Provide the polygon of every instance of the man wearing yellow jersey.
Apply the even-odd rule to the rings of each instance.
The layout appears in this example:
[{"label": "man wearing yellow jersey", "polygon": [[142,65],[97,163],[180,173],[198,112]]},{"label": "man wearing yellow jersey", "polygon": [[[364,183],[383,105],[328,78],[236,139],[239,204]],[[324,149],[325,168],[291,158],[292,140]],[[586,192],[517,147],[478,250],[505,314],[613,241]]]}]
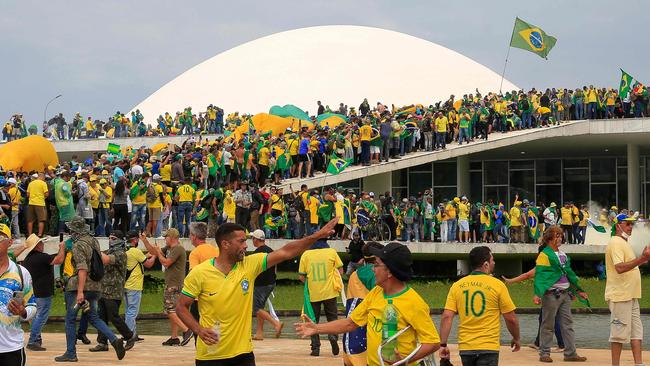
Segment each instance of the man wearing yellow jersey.
[{"label": "man wearing yellow jersey", "polygon": [[429,307],[416,291],[408,286],[406,282],[412,277],[412,262],[411,253],[407,247],[396,242],[392,242],[381,248],[369,248],[370,253],[375,256],[375,262],[373,268],[376,286],[370,291],[362,302],[357,306],[349,317],[331,322],[320,324],[316,324],[310,321],[295,324],[296,332],[303,337],[321,334],[336,334],[350,332],[362,326],[367,326],[367,365],[374,366],[380,365],[377,352],[382,340],[382,316],[389,299],[399,314],[398,323],[398,331],[410,326],[398,339],[397,352],[401,355],[409,355],[415,348],[418,341],[422,346],[419,351],[409,360],[412,364],[438,350],[440,343],[440,338],[431,318]]},{"label": "man wearing yellow jersey", "polygon": [[195,194],[195,189],[191,185],[191,178],[186,176],[184,184],[179,187],[176,192],[175,198],[178,203],[178,229],[181,237],[187,237],[189,234],[189,226],[191,219]]},{"label": "man wearing yellow jersey", "polygon": [[144,276],[144,268],[151,268],[155,263],[156,257],[150,253],[146,255],[138,248],[139,238],[139,233],[136,231],[129,231],[126,237],[127,244],[129,248],[126,252],[127,261],[126,264],[126,280],[124,286],[125,308],[125,323],[129,328],[137,337],[136,326],[136,319],[139,312],[143,288]]},{"label": "man wearing yellow jersey", "polygon": [[266,143],[258,150],[257,158],[257,162],[259,174],[258,181],[260,185],[265,185],[270,173],[269,169],[270,155],[270,151]]},{"label": "man wearing yellow jersey", "polygon": [[512,336],[511,346],[513,353],[520,350],[520,338],[519,323],[515,313],[516,307],[511,299],[506,285],[501,281],[491,276],[495,265],[492,253],[488,247],[480,246],[472,249],[469,254],[469,260],[473,273],[455,282],[449,290],[441,322],[441,358],[449,359],[450,353],[447,343],[454,316],[459,315],[458,337],[459,351],[463,366],[498,366],[500,345],[500,315],[504,318],[508,330]]},{"label": "man wearing yellow jersey", "polygon": [[564,232],[564,237],[565,243],[571,244],[574,243],[573,226],[573,221],[574,217],[573,213],[572,204],[570,201],[565,202],[563,207],[560,208],[560,224]]},{"label": "man wearing yellow jersey", "polygon": [[462,242],[469,243],[470,238],[469,223],[469,209],[470,205],[466,196],[463,196],[460,203],[458,203],[458,215],[459,237],[459,241]]},{"label": "man wearing yellow jersey", "polygon": [[359,133],[361,144],[361,164],[365,166],[370,165],[370,143],[372,132],[372,128],[368,119],[359,129]]},{"label": "man wearing yellow jersey", "polygon": [[449,201],[445,207],[445,212],[447,216],[447,231],[448,235],[447,237],[447,241],[452,242],[456,242],[457,238],[457,227],[458,223],[457,212],[457,207],[461,200],[457,197],[454,197],[453,201]]},{"label": "man wearing yellow jersey", "polygon": [[518,201],[518,196],[516,196],[515,201],[513,207],[509,210],[510,220],[510,236],[511,242],[516,243],[526,243],[525,236],[524,219],[521,207],[522,201]]},{"label": "man wearing yellow jersey", "polygon": [[434,150],[442,149],[446,149],[446,143],[448,126],[449,122],[446,116],[443,115],[442,112],[437,112],[436,117],[434,121],[435,143]]},{"label": "man wearing yellow jersey", "polygon": [[38,227],[38,236],[42,238],[45,223],[47,220],[47,213],[45,204],[45,200],[49,194],[47,183],[45,181],[45,175],[42,173],[32,175],[32,181],[27,185],[26,196],[28,203],[26,218],[27,220],[27,236],[31,235],[33,231],[33,224],[36,220]]},{"label": "man wearing yellow jersey", "polygon": [[137,226],[137,230],[144,233],[146,224],[145,222],[146,210],[146,194],[147,190],[146,181],[148,177],[148,173],[145,173],[141,178],[137,178],[131,187],[129,193],[132,204],[132,208],[130,224],[130,230],[135,230]]},{"label": "man wearing yellow jersey", "polygon": [[[313,311],[315,323],[319,322],[322,304],[327,320],[332,321],[337,319],[337,298],[343,286],[341,277],[343,264],[338,254],[334,249],[330,248],[326,241],[322,240],[317,242],[307,251],[301,256],[299,267],[299,279],[307,284],[310,305]],[[320,337],[316,335],[311,337],[311,356],[319,356],[320,352]],[[333,354],[337,356],[339,352],[338,339],[337,335],[327,335],[331,345]]]},{"label": "man wearing yellow jersey", "polygon": [[[220,254],[217,258],[206,261],[194,267],[185,279],[181,297],[178,302],[177,311],[181,320],[199,336],[196,346],[196,366],[215,365],[227,365],[250,366],[255,365],[251,336],[253,295],[255,278],[263,271],[284,261],[298,256],[320,238],[325,238],[331,235],[338,218],[334,218],[318,232],[287,244],[272,253],[261,253],[245,256],[247,247],[247,238],[245,228],[237,224],[227,223],[220,225],[215,235]],[[189,307],[197,299],[201,319],[198,323],[189,312]]]},{"label": "man wearing yellow jersey", "polygon": [[8,188],[8,194],[11,201],[11,228],[13,237],[20,237],[19,221],[19,212],[20,204],[22,197],[21,191],[17,187],[17,182],[14,177],[7,179]]}]

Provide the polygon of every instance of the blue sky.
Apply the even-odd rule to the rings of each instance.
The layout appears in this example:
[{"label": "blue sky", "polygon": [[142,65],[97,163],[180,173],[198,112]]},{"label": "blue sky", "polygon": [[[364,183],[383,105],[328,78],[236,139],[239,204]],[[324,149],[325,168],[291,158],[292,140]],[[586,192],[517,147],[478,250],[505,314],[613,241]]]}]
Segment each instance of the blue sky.
[{"label": "blue sky", "polygon": [[0,60],[0,118],[7,120],[13,113],[22,113],[30,124],[42,124],[44,106],[54,95],[64,94],[48,108],[48,118],[61,111],[69,118],[76,112],[104,120],[117,110],[127,111],[167,82],[191,67],[221,52],[245,42],[281,31],[316,25],[344,24],[372,26],[407,33],[442,45],[459,52],[500,73],[503,67],[508,44],[516,16],[540,27],[559,40],[546,61],[520,49],[511,49],[506,77],[522,88],[573,87],[591,84],[617,88],[620,77],[619,66],[643,82],[650,76],[646,61],[649,55],[647,28],[650,18],[650,1],[499,1],[488,4],[482,1],[285,1],[149,1],[7,0],[0,5],[0,45],[3,51]]}]

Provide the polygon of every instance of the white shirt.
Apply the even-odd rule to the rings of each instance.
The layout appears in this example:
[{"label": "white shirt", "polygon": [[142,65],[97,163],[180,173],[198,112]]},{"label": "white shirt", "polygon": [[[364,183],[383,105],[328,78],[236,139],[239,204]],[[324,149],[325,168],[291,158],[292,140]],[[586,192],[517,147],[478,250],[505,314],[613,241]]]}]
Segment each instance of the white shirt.
[{"label": "white shirt", "polygon": [[[27,321],[33,318],[36,313],[36,307],[35,298],[33,295],[32,281],[30,273],[23,267],[16,264],[9,259],[9,265],[7,271],[0,275],[0,353],[6,353],[16,351],[23,348],[24,338],[24,333],[20,325],[21,320]],[[22,288],[23,294],[23,301],[26,311],[26,318],[24,319],[17,315],[12,314],[8,309],[8,303],[13,297],[14,291],[20,291]],[[23,284],[20,283],[20,277],[18,273],[18,267],[22,271],[23,279]]]}]

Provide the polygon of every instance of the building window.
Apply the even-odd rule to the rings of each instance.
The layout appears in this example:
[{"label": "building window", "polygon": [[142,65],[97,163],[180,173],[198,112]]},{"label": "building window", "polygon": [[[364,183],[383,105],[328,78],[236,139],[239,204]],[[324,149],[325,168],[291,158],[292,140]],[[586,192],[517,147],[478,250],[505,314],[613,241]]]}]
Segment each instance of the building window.
[{"label": "building window", "polygon": [[526,198],[530,200],[535,196],[534,187],[535,189],[535,179],[533,170],[511,170],[509,174],[510,174],[509,186],[510,186],[509,196],[514,197],[517,193],[521,199]]},{"label": "building window", "polygon": [[434,203],[439,203],[444,201],[442,200],[446,200],[445,202],[450,200],[456,197],[456,187],[454,186],[452,187],[434,187]]},{"label": "building window", "polygon": [[432,172],[409,172],[409,195],[417,197],[419,193],[423,193],[426,189],[430,189],[432,186]]},{"label": "building window", "polygon": [[456,165],[455,161],[453,162],[438,162],[434,163],[434,171],[433,169],[434,177],[434,186],[454,186],[458,183],[456,183],[457,174],[456,169]]},{"label": "building window", "polygon": [[508,161],[484,161],[485,183],[487,185],[508,185]]},{"label": "building window", "polygon": [[[616,205],[616,184],[591,184],[591,201],[596,203],[603,208],[607,208],[613,205]],[[578,203],[586,203],[586,201],[581,201]]]},{"label": "building window", "polygon": [[591,183],[610,183],[616,181],[616,158],[591,158]]},{"label": "building window", "polygon": [[550,185],[536,185],[536,197],[535,201],[538,206],[544,205],[549,206],[551,202],[555,202],[559,206],[561,206],[562,198],[561,196],[562,192],[562,186],[559,184],[554,184]]},{"label": "building window", "polygon": [[589,199],[589,169],[565,169],[563,179],[563,202],[570,201],[576,202],[577,204],[586,203]]},{"label": "building window", "polygon": [[562,165],[562,161],[559,159],[547,159],[543,160],[536,160],[536,184],[561,183]]},{"label": "building window", "polygon": [[508,186],[485,186],[484,189],[484,196],[486,200],[492,199],[495,204],[502,203],[507,207],[510,207],[511,203],[509,203],[508,194]]},{"label": "building window", "polygon": [[471,171],[470,174],[470,193],[468,196],[470,202],[484,202],[482,194],[482,190],[483,184],[482,185],[483,177],[482,171]]}]

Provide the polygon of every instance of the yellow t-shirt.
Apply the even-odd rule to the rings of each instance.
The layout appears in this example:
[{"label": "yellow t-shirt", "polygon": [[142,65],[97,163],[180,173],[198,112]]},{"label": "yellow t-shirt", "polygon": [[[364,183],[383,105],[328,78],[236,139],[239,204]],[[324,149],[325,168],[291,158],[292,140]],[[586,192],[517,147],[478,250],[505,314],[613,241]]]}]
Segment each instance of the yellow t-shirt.
[{"label": "yellow t-shirt", "polygon": [[583,219],[579,222],[579,226],[582,227],[588,226],[587,225],[587,219],[591,217],[590,216],[589,212],[585,210],[581,210],[583,214]]},{"label": "yellow t-shirt", "polygon": [[446,205],[445,209],[447,215],[447,219],[455,219],[457,216],[457,211],[456,207],[452,204],[447,204],[447,207]]},{"label": "yellow t-shirt", "polygon": [[85,124],[85,127],[86,131],[93,131],[94,129],[94,125],[92,121],[91,120],[87,120]]},{"label": "yellow t-shirt", "polygon": [[166,182],[172,181],[171,180],[171,164],[166,164],[160,167],[160,169],[161,181]]},{"label": "yellow t-shirt", "polygon": [[47,183],[39,179],[35,179],[28,184],[27,191],[29,195],[29,199],[28,204],[35,206],[45,206],[45,195],[48,191]]},{"label": "yellow t-shirt", "polygon": [[[137,205],[135,204],[141,205],[146,204],[146,189],[141,189],[134,199],[132,199],[132,204]],[[132,188],[137,186],[140,183],[137,181],[133,183]]]},{"label": "yellow t-shirt", "polygon": [[417,343],[435,344],[440,342],[440,337],[430,315],[429,307],[416,291],[407,286],[403,291],[391,296],[386,296],[381,286],[375,286],[355,309],[350,316],[351,320],[359,326],[367,325],[367,364],[373,366],[380,365],[376,351],[381,343],[382,337],[382,316],[389,299],[398,311],[398,331],[410,325],[410,329],[404,332],[398,339],[397,351],[402,355],[406,355],[412,352]]},{"label": "yellow t-shirt", "polygon": [[517,227],[522,226],[522,222],[521,219],[522,213],[520,208],[518,207],[512,207],[509,212],[510,216],[510,226],[513,227]]},{"label": "yellow t-shirt", "polygon": [[237,263],[227,275],[218,270],[214,264],[214,259],[206,261],[196,266],[185,278],[182,294],[198,300],[198,305],[200,318],[199,322],[202,327],[212,328],[217,322],[220,327],[221,339],[215,346],[209,347],[198,337],[196,347],[196,360],[215,360],[231,358],[254,351],[251,338],[253,294],[255,278],[263,271],[267,269],[267,253],[259,253],[244,257],[243,261]]},{"label": "yellow t-shirt", "polygon": [[162,203],[160,199],[161,195],[163,192],[163,188],[161,184],[153,183],[151,183],[153,187],[156,197],[155,201],[151,202],[152,203],[147,202],[147,206],[150,208],[162,208]]},{"label": "yellow t-shirt", "polygon": [[462,202],[458,204],[458,216],[459,220],[468,220],[469,216],[469,205]]},{"label": "yellow t-shirt", "polygon": [[500,315],[514,311],[516,308],[504,283],[494,277],[480,273],[481,274],[471,274],[455,282],[450,289],[446,300],[445,309],[457,313],[459,317],[458,335],[459,351],[465,351],[481,350],[488,351],[500,351]]},{"label": "yellow t-shirt", "polygon": [[627,262],[634,260],[636,256],[628,242],[619,236],[612,236],[607,246],[605,256],[606,273],[607,275],[605,291],[605,301],[622,302],[641,298],[641,276],[638,266],[627,272],[619,274],[615,268],[616,264]]},{"label": "yellow t-shirt", "polygon": [[183,184],[185,185],[180,186],[177,191],[176,193],[179,199],[179,202],[192,202],[194,201],[194,197],[195,191],[193,187],[187,184]]},{"label": "yellow t-shirt", "polygon": [[298,155],[299,149],[299,143],[298,139],[288,139],[287,142],[288,150],[289,148],[290,155]]},{"label": "yellow t-shirt", "polygon": [[91,207],[96,210],[99,206],[99,187],[97,184],[94,188],[88,184],[88,188],[90,197],[90,201]]},{"label": "yellow t-shirt", "polygon": [[10,197],[12,204],[12,211],[16,212],[19,211],[19,207],[21,199],[21,192],[14,186],[9,189],[8,193]]},{"label": "yellow t-shirt", "polygon": [[435,127],[435,132],[446,132],[447,130],[448,121],[447,117],[442,116],[435,119],[434,123]]},{"label": "yellow t-shirt", "polygon": [[234,220],[230,222],[234,222],[235,216],[236,206],[233,198],[231,190],[227,190],[225,194],[224,199],[223,212],[226,213],[228,220]]},{"label": "yellow t-shirt", "polygon": [[572,222],[573,212],[572,208],[568,208],[562,207],[560,209],[561,220],[560,224],[563,225],[572,225],[573,221]]},{"label": "yellow t-shirt", "polygon": [[336,273],[343,264],[337,252],[332,248],[323,248],[321,249],[313,249],[305,251],[300,259],[299,266],[299,273],[306,276],[311,301],[315,302],[338,297],[342,288],[342,281],[340,275]]},{"label": "yellow t-shirt", "polygon": [[204,243],[192,249],[189,255],[189,270],[209,259],[219,257],[219,250],[216,246],[206,243]]},{"label": "yellow t-shirt", "polygon": [[283,211],[284,209],[284,203],[280,196],[276,194],[273,194],[271,197],[271,209]]},{"label": "yellow t-shirt", "polygon": [[317,225],[319,221],[318,215],[319,201],[318,199],[314,197],[310,197],[309,206],[310,218],[310,222],[311,224],[315,224]]},{"label": "yellow t-shirt", "polygon": [[103,208],[109,208],[113,198],[113,188],[107,185],[104,189],[104,190],[106,194],[106,199],[104,203],[102,204]]},{"label": "yellow t-shirt", "polygon": [[363,141],[369,141],[371,140],[372,128],[368,125],[364,125],[359,128],[359,132],[360,140]]},{"label": "yellow t-shirt", "polygon": [[127,260],[126,267],[127,271],[131,270],[131,275],[127,279],[124,284],[124,288],[130,290],[143,291],[143,286],[144,274],[139,263],[143,263],[146,259],[146,257],[142,251],[137,248],[133,247],[126,251]]},{"label": "yellow t-shirt", "polygon": [[259,150],[258,155],[258,163],[259,165],[268,166],[269,164],[269,160],[270,150],[265,146]]}]

